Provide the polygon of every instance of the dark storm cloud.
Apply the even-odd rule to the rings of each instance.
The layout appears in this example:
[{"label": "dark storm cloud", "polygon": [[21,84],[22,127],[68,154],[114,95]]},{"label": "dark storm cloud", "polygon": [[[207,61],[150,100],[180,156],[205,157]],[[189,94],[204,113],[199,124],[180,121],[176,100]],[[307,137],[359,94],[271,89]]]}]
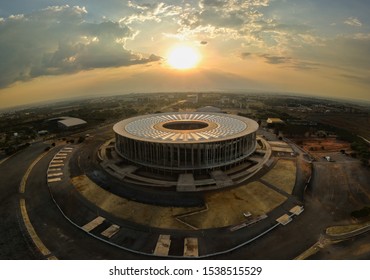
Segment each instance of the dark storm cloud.
[{"label": "dark storm cloud", "polygon": [[87,69],[98,68],[127,66],[137,64],[141,64],[159,60],[159,57],[154,56],[144,57],[124,48],[126,40],[134,37],[134,32],[124,24],[110,21],[99,23],[89,23],[84,20],[88,11],[83,7],[70,7],[66,5],[49,7],[40,11],[25,15],[12,15],[5,19],[0,20],[0,73],[0,87],[5,87],[17,81],[23,81],[43,75],[56,75],[76,72]]}]

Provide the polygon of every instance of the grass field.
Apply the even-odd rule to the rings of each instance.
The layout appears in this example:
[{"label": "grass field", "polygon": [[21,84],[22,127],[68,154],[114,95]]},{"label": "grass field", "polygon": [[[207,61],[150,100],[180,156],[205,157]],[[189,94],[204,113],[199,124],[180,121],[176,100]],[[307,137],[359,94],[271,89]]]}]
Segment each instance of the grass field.
[{"label": "grass field", "polygon": [[333,226],[326,229],[326,234],[333,236],[338,236],[346,234],[354,233],[359,230],[368,228],[370,226],[370,222],[365,222],[367,223],[357,224],[348,225],[338,226]]},{"label": "grass field", "polygon": [[86,176],[82,175],[71,179],[72,183],[85,198],[107,212],[111,212],[116,217],[141,224],[162,228],[186,229],[190,229],[185,225],[176,220],[175,216],[191,211],[200,210],[197,208],[163,207],[145,204],[126,199],[113,194],[101,188],[93,182]]},{"label": "grass field", "polygon": [[[88,200],[104,210],[111,213],[119,218],[153,227],[177,229],[185,229],[196,228],[203,229],[217,227],[222,227],[242,223],[245,219],[243,212],[250,212],[254,215],[258,215],[269,212],[284,202],[286,198],[263,184],[259,182],[254,182],[232,189],[206,195],[206,201],[208,209],[193,207],[194,208],[165,207],[149,205],[132,201],[115,195],[101,188],[93,182],[87,176],[83,175],[71,179],[71,181],[78,191]],[[191,224],[190,228],[187,224]]]},{"label": "grass field", "polygon": [[201,212],[197,214],[180,218],[187,223],[192,225],[197,228],[203,228],[222,227],[242,223],[245,219],[243,212],[249,212],[253,215],[258,215],[269,212],[283,203],[287,199],[285,197],[259,182],[253,182],[228,191],[224,191],[207,195],[206,200],[208,211]]},{"label": "grass field", "polygon": [[276,165],[267,174],[262,177],[262,179],[284,191],[289,194],[291,194],[293,190],[295,184],[296,176],[296,164],[294,160],[279,159]]}]

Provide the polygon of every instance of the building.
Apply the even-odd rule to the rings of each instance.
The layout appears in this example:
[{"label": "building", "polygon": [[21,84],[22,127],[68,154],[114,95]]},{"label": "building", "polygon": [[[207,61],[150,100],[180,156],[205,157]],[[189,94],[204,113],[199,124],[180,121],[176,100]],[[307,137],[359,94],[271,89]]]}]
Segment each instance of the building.
[{"label": "building", "polygon": [[47,130],[40,130],[39,132],[38,130],[38,135],[43,136],[48,134],[50,132]]},{"label": "building", "polygon": [[205,107],[201,107],[196,110],[198,112],[202,112],[217,113],[222,113],[222,110],[220,108],[212,106],[203,106]]},{"label": "building", "polygon": [[82,119],[69,117],[64,117],[57,121],[57,124],[59,128],[65,130],[69,130],[79,128],[84,126],[88,123]]},{"label": "building", "polygon": [[244,117],[219,113],[211,113],[193,112],[191,113],[161,113],[130,118],[116,123],[113,128],[116,140],[115,145],[116,152],[127,161],[133,164],[163,171],[184,173],[189,172],[199,173],[215,169],[226,169],[236,165],[248,158],[256,150],[256,132],[259,126],[255,121]]},{"label": "building", "polygon": [[285,123],[285,122],[279,118],[268,118],[266,121],[267,125],[271,126],[276,125],[286,124]]}]

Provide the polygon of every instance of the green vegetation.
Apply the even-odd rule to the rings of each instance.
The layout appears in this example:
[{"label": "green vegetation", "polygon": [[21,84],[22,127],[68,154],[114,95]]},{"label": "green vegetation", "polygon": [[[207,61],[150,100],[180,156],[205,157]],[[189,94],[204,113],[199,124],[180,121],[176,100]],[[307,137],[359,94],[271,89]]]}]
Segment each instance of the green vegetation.
[{"label": "green vegetation", "polygon": [[358,153],[358,156],[364,165],[367,166],[369,165],[370,155],[370,151],[368,145],[362,138],[358,139],[351,144],[351,148]]},{"label": "green vegetation", "polygon": [[296,164],[294,161],[290,160],[280,159],[276,164],[267,174],[262,177],[264,180],[289,194],[291,194],[293,190],[295,184],[296,176]]},{"label": "green vegetation", "polygon": [[339,236],[357,232],[368,227],[370,224],[370,222],[365,222],[367,223],[357,224],[348,225],[338,226],[333,226],[326,229],[326,234],[333,236]]}]

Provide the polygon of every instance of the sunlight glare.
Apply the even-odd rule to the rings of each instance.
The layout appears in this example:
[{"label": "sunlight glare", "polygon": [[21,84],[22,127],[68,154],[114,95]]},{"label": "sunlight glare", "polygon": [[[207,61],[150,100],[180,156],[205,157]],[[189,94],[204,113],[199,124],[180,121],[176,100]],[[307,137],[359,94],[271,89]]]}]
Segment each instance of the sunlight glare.
[{"label": "sunlight glare", "polygon": [[167,59],[168,63],[172,68],[179,69],[188,69],[196,67],[200,60],[200,55],[194,48],[187,46],[178,46],[171,50],[169,54]]}]

